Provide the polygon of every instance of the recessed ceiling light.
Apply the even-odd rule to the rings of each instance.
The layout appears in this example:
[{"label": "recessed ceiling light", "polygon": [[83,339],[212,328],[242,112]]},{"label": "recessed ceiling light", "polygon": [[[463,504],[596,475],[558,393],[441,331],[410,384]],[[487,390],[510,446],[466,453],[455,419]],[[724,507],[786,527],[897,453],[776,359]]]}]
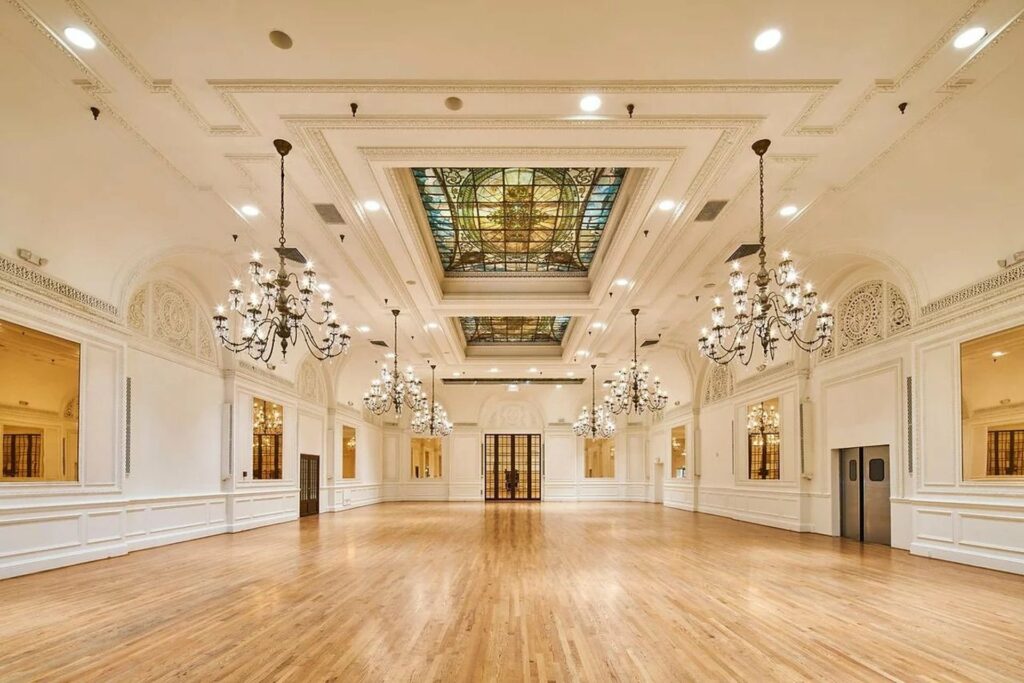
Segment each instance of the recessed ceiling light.
[{"label": "recessed ceiling light", "polygon": [[452,373],[452,376],[458,378],[456,377],[460,377],[462,373],[458,371],[456,371]]},{"label": "recessed ceiling light", "polygon": [[439,329],[440,325],[438,323],[434,322],[428,322],[425,326],[426,329],[430,329],[432,330]]},{"label": "recessed ceiling light", "polygon": [[954,40],[953,46],[958,49],[965,49],[975,45],[983,38],[987,35],[987,30],[979,26],[975,26],[967,29],[960,33]]},{"label": "recessed ceiling light", "polygon": [[490,374],[491,373],[495,373],[499,372],[499,369],[495,367],[493,367],[489,369]]},{"label": "recessed ceiling light", "polygon": [[786,205],[779,210],[779,214],[784,217],[789,217],[795,215],[798,211],[798,207],[794,205]]},{"label": "recessed ceiling light", "polygon": [[617,286],[624,287],[629,285],[630,281],[626,278],[620,278],[615,280],[614,284]]},{"label": "recessed ceiling light", "polygon": [[247,204],[240,207],[240,210],[245,216],[252,217],[258,216],[260,213],[260,209],[252,204]]},{"label": "recessed ceiling light", "polygon": [[389,359],[393,359],[395,356],[396,355],[392,352],[388,352],[385,354],[385,358]]},{"label": "recessed ceiling light", "polygon": [[372,200],[366,200],[363,205],[366,210],[370,212],[375,212],[381,210],[381,205],[378,201]]},{"label": "recessed ceiling light", "polygon": [[995,359],[997,359],[1003,357],[1007,355],[1007,352],[1003,351],[996,351],[991,354],[991,356]]},{"label": "recessed ceiling light", "polygon": [[588,350],[581,350],[579,351],[578,351],[577,355],[584,358],[589,357],[590,354]]},{"label": "recessed ceiling light", "polygon": [[532,368],[529,368],[528,372],[533,373],[537,373],[538,371],[539,370],[535,367],[530,367]]},{"label": "recessed ceiling light", "polygon": [[558,389],[562,389],[564,385],[558,384],[554,386],[556,387],[554,388]]},{"label": "recessed ceiling light", "polygon": [[666,199],[659,202],[657,206],[659,210],[664,211],[669,211],[675,208],[677,204],[672,200]]},{"label": "recessed ceiling light", "polygon": [[574,377],[575,375],[576,374],[572,371],[569,371],[565,374],[569,377]]},{"label": "recessed ceiling light", "polygon": [[507,391],[510,392],[518,392],[520,387],[516,384],[508,384],[507,387]]},{"label": "recessed ceiling light", "polygon": [[591,94],[583,97],[580,101],[579,106],[582,111],[590,113],[600,109],[602,102],[599,96]]},{"label": "recessed ceiling light", "polygon": [[772,28],[761,32],[755,39],[754,44],[755,49],[759,51],[767,51],[773,49],[781,42],[782,34],[778,29]]},{"label": "recessed ceiling light", "polygon": [[64,36],[72,43],[78,47],[89,50],[95,49],[97,42],[95,38],[84,30],[74,27],[69,27],[64,29]]},{"label": "recessed ceiling light", "polygon": [[606,324],[602,322],[595,322],[590,326],[594,329],[600,330],[606,328]]},{"label": "recessed ceiling light", "polygon": [[361,325],[356,328],[360,333],[367,333],[370,331],[370,327],[365,325]]}]

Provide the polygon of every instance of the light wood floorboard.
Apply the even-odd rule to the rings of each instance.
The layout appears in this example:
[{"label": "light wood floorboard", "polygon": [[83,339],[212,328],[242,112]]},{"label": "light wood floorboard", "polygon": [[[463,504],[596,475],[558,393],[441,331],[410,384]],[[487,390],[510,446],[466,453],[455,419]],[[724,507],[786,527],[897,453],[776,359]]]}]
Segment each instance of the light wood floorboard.
[{"label": "light wood floorboard", "polygon": [[494,504],[407,503],[379,505],[231,535],[223,535],[0,582],[0,680],[390,680],[789,681],[796,680],[1019,681],[1024,679],[1024,577],[915,557],[901,551],[809,534],[798,534],[654,505],[603,503]]}]

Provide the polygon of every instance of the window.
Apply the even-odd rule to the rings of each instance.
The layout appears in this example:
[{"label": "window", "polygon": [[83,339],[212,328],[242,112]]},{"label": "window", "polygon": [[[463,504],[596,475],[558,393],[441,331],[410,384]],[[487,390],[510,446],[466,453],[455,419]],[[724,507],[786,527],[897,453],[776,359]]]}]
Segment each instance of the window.
[{"label": "window", "polygon": [[268,400],[253,398],[253,479],[264,480],[281,479],[283,464],[283,407]]},{"label": "window", "polygon": [[885,461],[880,458],[874,458],[870,460],[869,459],[868,468],[869,481],[880,482],[885,480]]},{"label": "window", "polygon": [[615,448],[613,439],[587,439],[585,441],[585,478],[613,478],[615,474]]},{"label": "window", "polygon": [[778,398],[747,406],[748,454],[748,478],[754,480],[780,480],[780,420]]},{"label": "window", "polygon": [[963,478],[968,481],[989,478],[1015,478],[1024,479],[1024,324],[962,343],[960,348],[961,394],[960,398]]},{"label": "window", "polygon": [[1024,475],[1024,428],[1011,430],[990,430],[987,434],[987,446],[986,475],[992,476],[1007,475]]},{"label": "window", "polygon": [[686,426],[678,426],[671,429],[671,478],[686,478]]},{"label": "window", "polygon": [[0,466],[0,478],[4,481],[77,481],[79,477],[78,467],[79,397],[81,346],[77,343],[9,322],[0,319],[0,433],[2,445],[2,462]]},{"label": "window", "polygon": [[357,445],[356,428],[343,425],[342,434],[342,479],[356,479],[356,461]]},{"label": "window", "polygon": [[411,442],[411,476],[416,479],[442,478],[442,446],[440,437],[412,437]]}]

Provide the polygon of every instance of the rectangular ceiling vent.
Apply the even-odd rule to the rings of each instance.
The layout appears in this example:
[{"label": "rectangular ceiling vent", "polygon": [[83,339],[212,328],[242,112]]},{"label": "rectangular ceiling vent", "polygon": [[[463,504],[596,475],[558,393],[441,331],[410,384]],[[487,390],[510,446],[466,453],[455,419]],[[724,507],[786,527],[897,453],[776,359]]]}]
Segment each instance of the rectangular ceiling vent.
[{"label": "rectangular ceiling vent", "polygon": [[709,200],[702,208],[694,220],[700,222],[707,222],[714,221],[727,204],[729,200]]},{"label": "rectangular ceiling vent", "polygon": [[379,346],[381,347],[388,348],[388,343],[382,340],[372,340],[369,342],[373,345]]},{"label": "rectangular ceiling vent", "polygon": [[314,203],[314,207],[322,220],[327,224],[332,225],[340,225],[344,224],[344,219],[335,205],[331,203]]}]

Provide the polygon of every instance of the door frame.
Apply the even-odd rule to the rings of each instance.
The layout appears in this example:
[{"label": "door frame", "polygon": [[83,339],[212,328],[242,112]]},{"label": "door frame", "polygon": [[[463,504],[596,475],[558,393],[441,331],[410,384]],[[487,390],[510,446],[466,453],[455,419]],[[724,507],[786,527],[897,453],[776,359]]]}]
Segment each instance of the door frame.
[{"label": "door frame", "polygon": [[[481,452],[484,498],[485,502],[537,502],[543,500],[544,458],[544,440],[542,432],[500,432],[486,433],[482,434]],[[505,435],[512,439],[513,450],[510,456],[514,465],[518,464],[514,447],[516,437],[527,437],[526,464],[527,481],[526,486],[527,497],[517,497],[501,498],[496,495],[501,482],[498,474],[497,439]],[[495,454],[493,466],[494,474],[493,489],[488,491],[487,480],[487,451],[489,439],[493,439]],[[539,445],[539,452],[536,470],[532,468],[532,439],[536,439]],[[531,497],[530,493],[533,472],[537,476],[537,497]],[[514,467],[518,472],[520,467]]]},{"label": "door frame", "polygon": [[[299,474],[299,517],[319,514],[320,492],[320,455],[300,453]],[[304,500],[303,495],[303,489],[305,482],[304,471],[305,473],[305,464],[310,461],[314,462],[315,466],[315,475],[313,483],[312,490],[315,494],[314,498]],[[311,510],[307,511],[305,503],[311,500],[314,504]]]}]

